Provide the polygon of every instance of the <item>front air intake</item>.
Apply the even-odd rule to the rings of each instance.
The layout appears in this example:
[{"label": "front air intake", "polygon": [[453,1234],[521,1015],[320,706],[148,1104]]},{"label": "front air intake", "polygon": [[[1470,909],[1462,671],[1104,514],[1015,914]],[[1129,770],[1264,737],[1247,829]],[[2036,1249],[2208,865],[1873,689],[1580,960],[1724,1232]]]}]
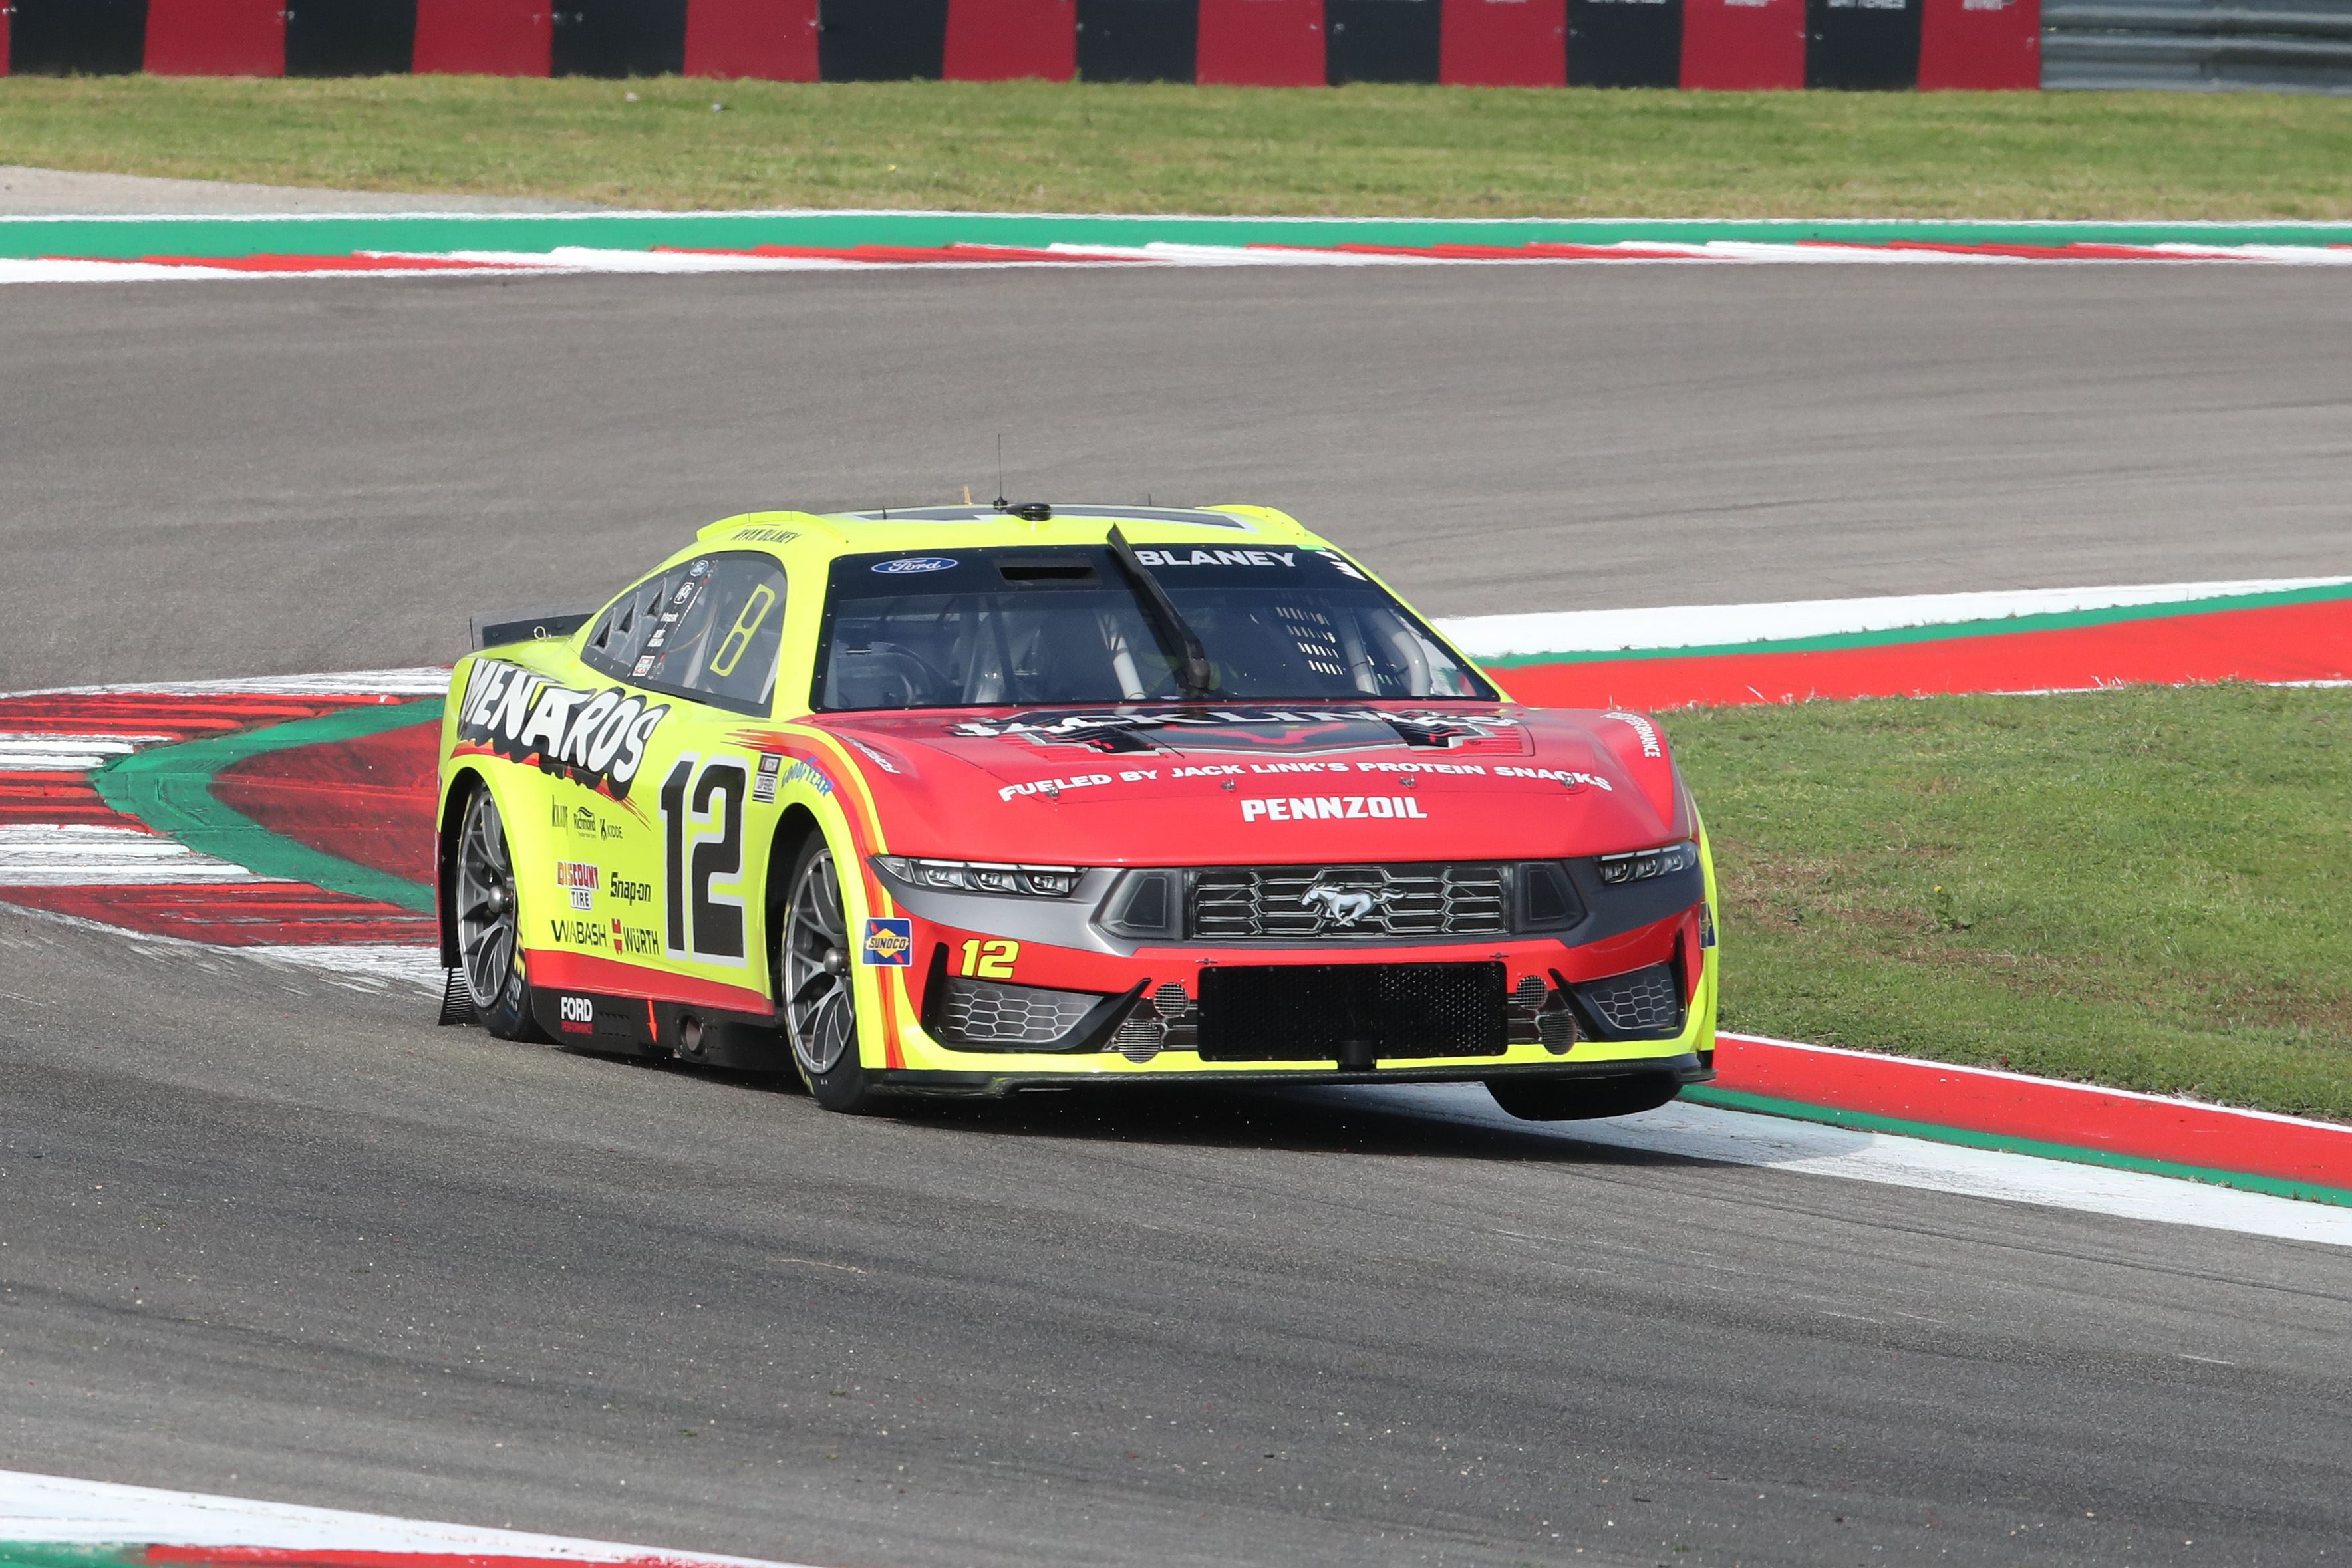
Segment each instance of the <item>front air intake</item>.
[{"label": "front air intake", "polygon": [[1573,988],[1580,1009],[1596,1035],[1604,1040],[1664,1040],[1678,1037],[1685,1027],[1686,1009],[1675,964],[1660,963],[1612,977],[1578,984]]}]

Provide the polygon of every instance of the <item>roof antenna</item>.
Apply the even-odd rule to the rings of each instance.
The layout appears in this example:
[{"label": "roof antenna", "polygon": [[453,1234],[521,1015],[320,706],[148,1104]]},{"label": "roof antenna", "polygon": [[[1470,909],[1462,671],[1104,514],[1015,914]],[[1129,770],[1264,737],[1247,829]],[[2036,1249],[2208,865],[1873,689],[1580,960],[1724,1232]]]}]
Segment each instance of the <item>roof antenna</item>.
[{"label": "roof antenna", "polygon": [[1006,509],[1008,504],[1003,483],[1003,435],[1000,431],[997,439],[997,463],[999,480],[998,490],[999,494],[994,504],[996,509],[1001,512]]}]

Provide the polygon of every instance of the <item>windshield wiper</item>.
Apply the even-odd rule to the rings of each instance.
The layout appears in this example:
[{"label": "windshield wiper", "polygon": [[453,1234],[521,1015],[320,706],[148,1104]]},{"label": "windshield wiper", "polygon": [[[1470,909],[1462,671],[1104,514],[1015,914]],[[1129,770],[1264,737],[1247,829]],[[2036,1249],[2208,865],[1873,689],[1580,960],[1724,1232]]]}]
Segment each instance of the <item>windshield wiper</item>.
[{"label": "windshield wiper", "polygon": [[1182,663],[1179,678],[1186,698],[1197,700],[1215,695],[1217,687],[1202,643],[1182,616],[1165,590],[1140,559],[1118,526],[1112,526],[1108,538],[1126,571],[1134,580],[1162,632],[1181,653]]}]

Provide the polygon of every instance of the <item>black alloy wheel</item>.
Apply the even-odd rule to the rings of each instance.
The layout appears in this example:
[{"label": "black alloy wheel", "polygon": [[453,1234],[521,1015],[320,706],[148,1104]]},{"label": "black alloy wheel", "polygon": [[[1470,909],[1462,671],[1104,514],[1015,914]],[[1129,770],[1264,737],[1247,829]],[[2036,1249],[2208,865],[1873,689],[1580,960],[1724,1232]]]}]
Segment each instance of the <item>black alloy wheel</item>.
[{"label": "black alloy wheel", "polygon": [[467,801],[460,831],[455,884],[458,946],[466,983],[478,1019],[493,1036],[515,1040],[544,1039],[532,1016],[520,942],[520,921],[512,862],[497,804],[487,787],[478,787]]},{"label": "black alloy wheel", "polygon": [[798,1072],[819,1105],[852,1114],[871,1109],[877,1093],[860,1061],[852,948],[838,868],[821,833],[812,833],[793,862],[782,920],[771,920],[772,966],[779,1009]]}]

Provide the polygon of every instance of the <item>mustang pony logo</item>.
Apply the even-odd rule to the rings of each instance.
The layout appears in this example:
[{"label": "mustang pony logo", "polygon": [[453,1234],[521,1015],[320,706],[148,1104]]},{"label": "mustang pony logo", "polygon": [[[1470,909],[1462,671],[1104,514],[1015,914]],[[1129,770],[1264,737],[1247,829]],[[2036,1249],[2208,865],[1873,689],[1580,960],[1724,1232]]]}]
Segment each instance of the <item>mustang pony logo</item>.
[{"label": "mustang pony logo", "polygon": [[1323,925],[1344,929],[1352,927],[1381,906],[1384,897],[1366,888],[1319,884],[1309,888],[1302,896],[1301,903],[1321,914]]}]

